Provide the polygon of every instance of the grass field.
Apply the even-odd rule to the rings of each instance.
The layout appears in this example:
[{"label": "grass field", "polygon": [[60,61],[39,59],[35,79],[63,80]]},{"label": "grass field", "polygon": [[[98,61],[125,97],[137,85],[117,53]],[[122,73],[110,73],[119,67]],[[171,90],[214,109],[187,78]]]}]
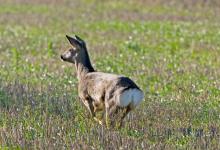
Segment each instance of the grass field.
[{"label": "grass field", "polygon": [[[216,0],[186,0],[180,1],[172,0],[168,1],[162,0],[123,0],[119,1],[115,0],[66,0],[62,1],[54,0],[0,0],[0,149],[110,149],[220,149],[220,7],[220,2]],[[133,79],[144,91],[145,99],[143,103],[125,119],[125,126],[121,129],[109,130],[93,121],[78,98],[77,91],[77,82],[73,65],[60,61],[60,54],[69,44],[65,38],[66,34],[72,35],[77,34],[86,41],[93,65],[100,71],[126,75]]]}]

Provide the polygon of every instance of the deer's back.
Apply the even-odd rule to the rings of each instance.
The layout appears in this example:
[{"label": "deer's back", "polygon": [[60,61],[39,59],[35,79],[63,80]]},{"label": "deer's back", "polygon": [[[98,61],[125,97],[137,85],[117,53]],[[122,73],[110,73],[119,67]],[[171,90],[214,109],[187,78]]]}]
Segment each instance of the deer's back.
[{"label": "deer's back", "polygon": [[124,76],[106,73],[98,72],[91,72],[86,75],[83,80],[80,81],[79,86],[79,91],[81,95],[90,97],[92,101],[102,102],[107,101],[113,98],[114,98],[115,95],[119,95],[126,90],[131,89],[136,89],[140,90],[138,86],[130,79],[128,77],[124,77]]}]

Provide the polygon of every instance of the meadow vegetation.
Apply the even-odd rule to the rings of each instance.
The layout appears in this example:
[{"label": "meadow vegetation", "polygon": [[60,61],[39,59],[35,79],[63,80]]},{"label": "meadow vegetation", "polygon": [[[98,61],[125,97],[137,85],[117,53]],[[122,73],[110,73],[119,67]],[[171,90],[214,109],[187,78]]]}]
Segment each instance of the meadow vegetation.
[{"label": "meadow vegetation", "polygon": [[[168,1],[162,0],[123,0],[119,1],[115,0],[66,0],[62,1],[54,0],[0,0],[0,149],[113,149],[220,149],[220,39],[220,2],[216,0],[172,0]],[[144,92],[146,98],[142,104],[125,119],[125,125],[122,129],[114,130],[109,130],[95,122],[91,119],[86,109],[78,99],[77,90],[77,82],[74,65],[60,61],[60,55],[63,49],[67,48],[69,44],[65,38],[66,34],[72,35],[77,34],[86,41],[92,63],[97,70],[107,72],[121,74],[128,76],[136,82]]]}]

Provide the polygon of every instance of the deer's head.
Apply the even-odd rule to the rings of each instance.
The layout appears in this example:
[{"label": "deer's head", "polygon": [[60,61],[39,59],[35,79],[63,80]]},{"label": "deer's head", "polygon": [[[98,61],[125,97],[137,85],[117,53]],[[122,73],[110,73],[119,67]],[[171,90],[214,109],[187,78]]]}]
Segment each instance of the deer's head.
[{"label": "deer's head", "polygon": [[76,34],[75,37],[71,37],[67,35],[66,34],[66,38],[67,38],[71,45],[72,46],[61,54],[61,58],[64,62],[65,61],[72,63],[75,63],[76,61],[80,61],[80,59],[84,59],[82,57],[86,48],[85,42],[79,37]]}]

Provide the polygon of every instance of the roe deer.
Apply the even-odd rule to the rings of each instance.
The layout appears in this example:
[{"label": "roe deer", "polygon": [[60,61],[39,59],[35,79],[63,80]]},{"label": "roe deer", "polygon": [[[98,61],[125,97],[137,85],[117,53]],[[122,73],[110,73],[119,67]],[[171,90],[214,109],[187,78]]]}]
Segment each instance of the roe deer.
[{"label": "roe deer", "polygon": [[142,101],[144,96],[142,91],[132,80],[127,77],[122,76],[108,73],[98,72],[95,71],[90,62],[90,60],[86,46],[85,42],[82,39],[75,35],[74,38],[67,35],[66,36],[72,46],[66,51],[61,55],[61,60],[69,62],[74,64],[77,72],[78,84],[78,93],[80,99],[88,109],[93,118],[97,121],[102,125],[102,121],[96,117],[96,112],[101,111],[105,112],[106,120],[106,125],[109,129],[109,120],[113,123],[114,119],[109,118],[112,116],[119,116],[118,114],[119,110],[123,110],[121,115],[119,119],[120,119],[120,126],[122,125],[122,121],[128,113],[138,105]]}]

